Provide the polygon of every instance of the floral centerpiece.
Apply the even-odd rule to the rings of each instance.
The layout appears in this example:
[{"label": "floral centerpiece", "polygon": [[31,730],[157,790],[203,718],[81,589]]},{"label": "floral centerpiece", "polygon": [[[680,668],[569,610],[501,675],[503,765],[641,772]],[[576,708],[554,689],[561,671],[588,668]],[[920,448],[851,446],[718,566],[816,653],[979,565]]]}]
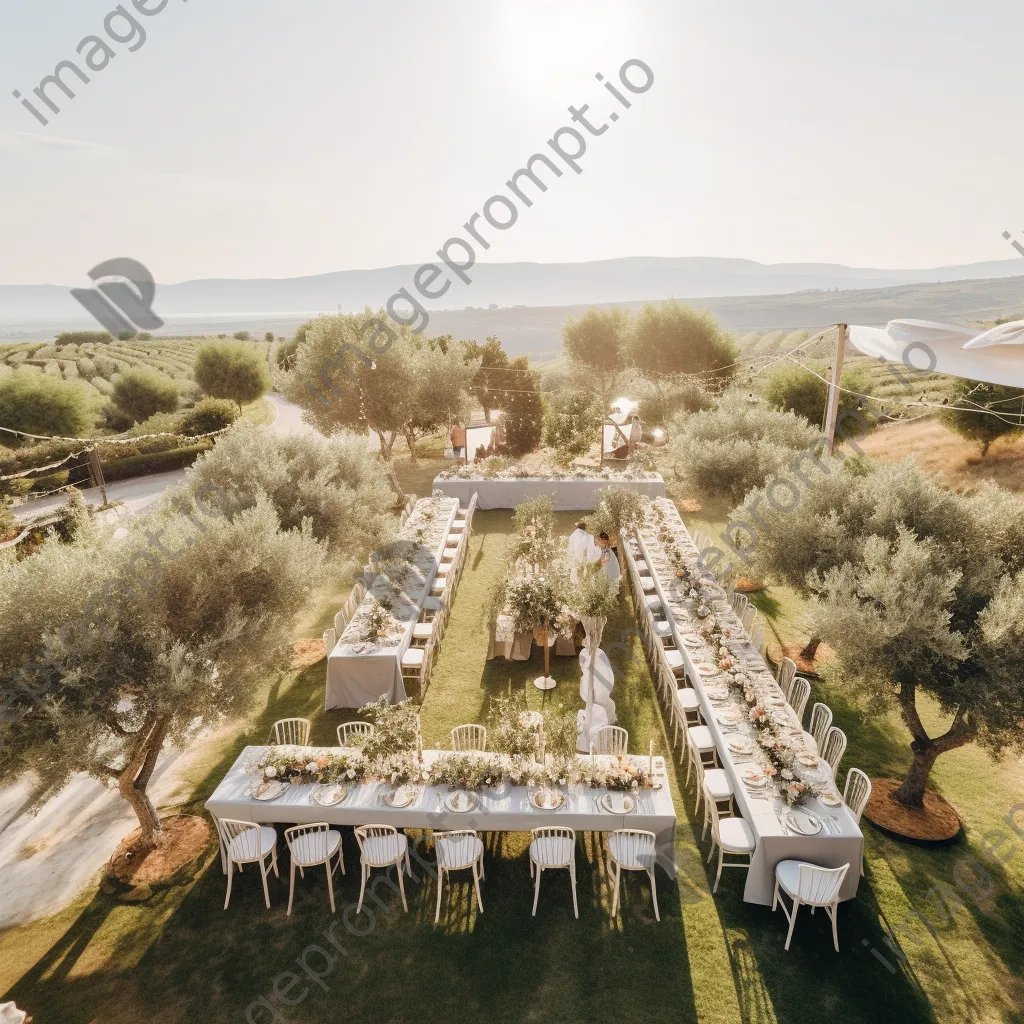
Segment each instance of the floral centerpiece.
[{"label": "floral centerpiece", "polygon": [[397,787],[409,784],[422,784],[428,781],[428,774],[414,752],[398,752],[374,760],[367,768],[368,775],[392,787]]},{"label": "floral centerpiece", "polygon": [[260,773],[264,782],[278,781],[294,784],[325,783],[340,781],[357,781],[362,779],[367,769],[366,763],[360,754],[336,754],[310,748],[287,746],[276,746],[270,748],[266,754],[246,766],[246,772],[250,774]]},{"label": "floral centerpiece", "polygon": [[536,751],[544,720],[529,710],[524,690],[514,691],[510,689],[507,696],[493,698],[491,704],[491,722],[488,739],[496,750],[511,757],[529,757]]},{"label": "floral centerpiece", "polygon": [[636,791],[643,788],[654,788],[657,784],[655,776],[643,765],[620,755],[613,761],[598,761],[586,767],[584,778],[585,784],[593,788],[603,788],[622,791]]},{"label": "floral centerpiece", "polygon": [[504,759],[493,754],[456,752],[444,755],[436,760],[429,768],[429,780],[431,785],[446,785],[456,789],[473,791],[488,787],[498,787],[505,779],[505,764]]},{"label": "floral centerpiece", "polygon": [[372,606],[363,626],[362,639],[367,642],[377,644],[386,638],[393,621],[391,614],[392,603],[386,598],[373,598]]},{"label": "floral centerpiece", "polygon": [[361,749],[362,756],[369,762],[386,759],[395,754],[413,751],[416,747],[419,734],[419,717],[415,705],[409,700],[393,704],[384,696],[375,701],[365,705],[359,710],[374,726],[374,733],[366,741]]}]

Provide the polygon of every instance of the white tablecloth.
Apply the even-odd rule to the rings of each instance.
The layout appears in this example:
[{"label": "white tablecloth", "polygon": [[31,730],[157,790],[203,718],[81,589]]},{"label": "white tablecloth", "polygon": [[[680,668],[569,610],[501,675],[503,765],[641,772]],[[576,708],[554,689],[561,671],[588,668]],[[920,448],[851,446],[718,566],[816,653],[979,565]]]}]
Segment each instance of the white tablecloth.
[{"label": "white tablecloth", "polygon": [[[662,781],[661,790],[640,790],[637,811],[619,816],[602,809],[597,802],[607,790],[578,786],[563,787],[567,799],[558,810],[541,811],[531,805],[528,788],[507,786],[504,791],[480,790],[477,809],[460,813],[447,810],[443,803],[450,787],[423,787],[414,805],[403,809],[391,808],[380,799],[386,788],[376,782],[352,786],[344,802],[327,808],[310,800],[311,785],[290,785],[281,797],[272,801],[258,801],[250,796],[251,786],[260,776],[245,774],[245,766],[266,754],[267,747],[246,747],[204,806],[215,817],[263,823],[303,824],[320,821],[343,827],[377,823],[403,828],[444,830],[470,828],[485,832],[524,832],[544,824],[567,826],[579,831],[608,832],[628,826],[656,833],[658,863],[671,877],[675,876],[675,835],[676,817],[663,759],[655,758],[656,771]],[[429,764],[444,752],[423,751],[424,762]],[[635,757],[637,763],[646,762],[646,757]],[[322,748],[309,748],[311,753]]]},{"label": "white tablecloth", "polygon": [[[707,695],[704,675],[695,665],[702,657],[693,655],[682,639],[680,627],[695,632],[699,620],[687,613],[682,593],[677,591],[675,574],[657,568],[662,555],[661,544],[654,531],[640,530],[635,538],[641,555],[646,561],[665,615],[672,626],[675,643],[683,656],[686,671],[700,700],[702,718],[711,730],[718,750],[720,764],[729,774],[735,794],[735,807],[751,827],[755,835],[756,847],[747,876],[744,897],[745,901],[768,905],[772,903],[775,866],[782,860],[797,859],[827,867],[850,865],[839,896],[843,900],[854,898],[859,884],[863,841],[862,832],[847,807],[831,808],[814,799],[806,801],[802,808],[819,818],[828,817],[836,821],[840,832],[834,835],[824,830],[815,836],[786,835],[771,796],[759,798],[743,784],[739,774],[748,764],[732,753],[727,744],[727,736]],[[695,555],[697,551],[674,506],[667,500],[661,503],[672,531],[681,541],[680,546]],[[743,666],[748,675],[758,671],[770,674],[759,654],[747,643],[744,650],[732,645],[749,659],[750,668]],[[833,789],[841,795],[828,765],[821,761],[820,787]],[[742,632],[739,619],[730,611],[715,610],[720,622]],[[633,552],[626,543],[626,558],[634,568]],[[794,711],[786,706],[795,723],[799,724]]]},{"label": "white tablecloth", "polygon": [[[407,699],[401,672],[401,659],[411,644],[413,628],[422,611],[424,599],[428,597],[459,503],[449,498],[436,503],[431,499],[421,499],[400,532],[401,539],[412,540],[424,525],[423,510],[430,506],[434,518],[427,523],[436,539],[422,554],[415,571],[403,583],[403,592],[397,598],[385,577],[378,576],[345,631],[328,657],[325,708],[357,708],[386,695],[392,704]],[[362,654],[358,650],[362,625],[373,604],[373,599],[388,596],[395,602],[391,614],[395,624],[386,640]]]},{"label": "white tablecloth", "polygon": [[552,496],[555,511],[590,510],[596,508],[596,492],[609,487],[623,487],[653,497],[663,496],[665,492],[664,480],[660,476],[650,480],[627,480],[522,478],[510,480],[434,479],[432,487],[458,499],[466,506],[475,491],[478,495],[478,509],[511,509],[529,499],[545,495]]}]

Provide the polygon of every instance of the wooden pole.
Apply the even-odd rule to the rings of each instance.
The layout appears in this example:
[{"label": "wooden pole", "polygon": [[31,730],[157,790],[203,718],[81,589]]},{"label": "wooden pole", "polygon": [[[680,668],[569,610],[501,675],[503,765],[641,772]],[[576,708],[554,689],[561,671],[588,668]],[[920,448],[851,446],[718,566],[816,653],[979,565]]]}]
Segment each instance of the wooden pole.
[{"label": "wooden pole", "polygon": [[108,505],[108,500],[102,468],[98,453],[95,449],[91,449],[88,458],[90,473],[92,477],[94,485],[99,487],[101,493],[103,506]]},{"label": "wooden pole", "polygon": [[830,456],[834,453],[835,443],[835,437],[841,393],[840,387],[845,355],[848,325],[840,322],[835,357],[833,361],[832,378],[829,388],[826,411],[825,436],[825,454]]}]

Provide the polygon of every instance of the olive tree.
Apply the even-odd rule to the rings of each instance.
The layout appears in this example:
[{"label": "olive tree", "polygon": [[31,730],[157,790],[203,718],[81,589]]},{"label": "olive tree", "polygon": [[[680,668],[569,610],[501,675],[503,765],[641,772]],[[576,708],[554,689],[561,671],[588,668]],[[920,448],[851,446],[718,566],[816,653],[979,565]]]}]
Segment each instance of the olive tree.
[{"label": "olive tree", "polygon": [[242,404],[254,402],[269,390],[271,384],[267,363],[257,349],[240,341],[206,342],[197,351],[194,364],[194,379],[204,393],[213,398],[231,399],[241,409]]},{"label": "olive tree", "polygon": [[116,788],[136,812],[144,840],[159,844],[163,828],[147,791],[164,742],[185,743],[196,729],[242,713],[274,673],[288,665],[293,621],[322,577],[323,549],[308,530],[282,532],[270,503],[264,499],[235,517],[159,515],[134,521],[123,539],[46,545],[33,557],[0,567],[0,671],[10,683],[0,735],[0,778],[8,781],[32,771],[48,792],[63,786],[75,773],[84,772]]},{"label": "olive tree", "polygon": [[986,455],[993,441],[1002,436],[1014,436],[1024,431],[1024,390],[1003,385],[960,379],[950,399],[952,408],[942,410],[939,419],[948,428],[968,440],[979,444],[982,458]]},{"label": "olive tree", "polygon": [[[97,404],[91,400],[85,385],[77,381],[67,381],[20,367],[0,378],[0,424],[11,429],[44,436],[53,436],[80,437],[94,426]],[[10,446],[20,443],[20,437],[0,432],[0,443]]]},{"label": "olive tree", "polygon": [[[811,599],[810,624],[814,648],[823,639],[838,653],[839,663],[821,669],[838,677],[873,708],[896,707],[912,735],[913,767],[895,798],[910,806],[920,806],[931,765],[940,754],[977,739],[995,752],[1013,745],[1024,715],[1024,686],[1009,669],[1020,643],[1020,621],[1008,617],[1024,597],[1024,499],[988,483],[967,496],[948,490],[911,460],[882,466],[808,458],[793,466],[803,479],[777,477],[749,496],[730,518],[744,526],[736,547],[757,575],[790,585]],[[916,703],[920,692],[932,696],[951,720],[946,733],[931,738],[924,727]]]},{"label": "olive tree", "polygon": [[169,497],[172,508],[191,513],[198,497],[213,490],[226,496],[235,515],[256,506],[263,497],[269,498],[284,530],[300,530],[307,521],[313,536],[327,546],[334,561],[363,559],[368,551],[393,537],[397,523],[393,513],[395,502],[380,458],[358,437],[326,438],[315,435],[277,436],[267,428],[241,422],[219,438],[213,448],[199,458],[187,472],[185,482]]},{"label": "olive tree", "polygon": [[626,365],[626,341],[629,325],[626,312],[616,307],[605,309],[593,306],[577,318],[569,318],[562,329],[563,349],[571,361],[586,369],[603,408],[607,408],[612,399],[617,382]]},{"label": "olive tree", "polygon": [[133,368],[119,374],[113,384],[112,398],[115,405],[134,423],[140,423],[159,413],[171,413],[177,409],[179,396],[177,385],[172,379],[157,371],[144,368]]}]

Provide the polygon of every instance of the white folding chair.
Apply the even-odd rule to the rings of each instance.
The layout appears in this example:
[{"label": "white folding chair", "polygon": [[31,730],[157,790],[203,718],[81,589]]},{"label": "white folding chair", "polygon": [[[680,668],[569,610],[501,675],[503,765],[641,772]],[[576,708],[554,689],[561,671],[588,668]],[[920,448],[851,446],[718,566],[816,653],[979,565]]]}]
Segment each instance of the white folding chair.
[{"label": "white folding chair", "polygon": [[818,751],[822,749],[827,732],[833,720],[833,713],[829,706],[817,701],[812,708],[808,729],[809,733],[815,741]]},{"label": "white folding chair", "polygon": [[779,684],[788,702],[790,693],[796,675],[796,665],[794,661],[788,657],[784,657],[779,667],[777,678]]},{"label": "white folding chair", "polygon": [[[336,637],[340,637],[344,632],[347,625],[347,617],[343,608],[336,613],[334,620],[334,628]],[[331,652],[328,649],[328,654]]]},{"label": "white folding chair", "polygon": [[[717,749],[713,735],[709,727],[705,725],[687,727],[686,734],[686,747],[689,757],[695,752],[700,759],[705,768],[717,767]],[[690,772],[693,763],[692,759],[688,765],[685,785],[689,786]]]},{"label": "white folding chair", "polygon": [[671,716],[674,728],[673,737],[673,745],[678,741],[680,726],[685,729],[702,724],[699,698],[695,690],[688,685],[676,688],[674,700],[671,710]]},{"label": "white folding chair", "polygon": [[[854,818],[859,824],[864,809],[871,795],[872,785],[869,777],[861,770],[857,768],[851,768],[847,775],[843,797],[844,801]],[[861,876],[864,876],[864,863],[862,854],[860,869]]]},{"label": "white folding chair", "polygon": [[[716,801],[708,800],[706,806],[710,811],[712,823],[712,843],[708,859],[709,863],[718,849],[718,866],[712,893],[717,891],[723,867],[748,869],[756,845],[754,836],[747,822],[741,817],[721,817]],[[725,854],[748,857],[747,863],[725,863],[724,858]]]},{"label": "white folding chair", "polygon": [[325,649],[325,653],[328,657],[334,649],[337,642],[337,633],[335,628],[327,628],[322,635],[322,641]]},{"label": "white folding chair", "polygon": [[630,829],[616,829],[610,835],[607,842],[610,858],[614,867],[614,894],[611,915],[616,916],[620,893],[621,871],[645,871],[650,879],[653,906],[656,920],[660,920],[654,869],[656,862],[656,837],[653,832]]},{"label": "white folding chair", "polygon": [[764,639],[765,633],[765,626],[763,621],[759,620],[754,626],[750,634],[751,645],[756,652],[763,654]]},{"label": "white folding chair", "polygon": [[[296,867],[304,878],[304,868],[323,865],[326,869],[331,911],[335,913],[335,905],[332,876],[335,867],[340,866],[342,874],[345,874],[341,833],[330,828],[326,821],[304,825],[299,825],[286,829],[284,834],[291,858],[289,897],[287,915],[291,914],[294,892]],[[330,863],[337,854],[337,864]]]},{"label": "white folding chair", "polygon": [[592,752],[599,755],[626,755],[628,748],[628,730],[617,726],[606,726],[597,730],[593,735],[591,745]]},{"label": "white folding chair", "polygon": [[750,605],[749,599],[744,593],[733,593],[732,602],[733,609],[738,616],[742,617]]},{"label": "white folding chair", "polygon": [[[831,869],[795,860],[783,860],[777,864],[775,871],[776,879],[772,910],[781,905],[789,923],[784,949],[789,950],[798,910],[802,904],[810,906],[812,910],[817,907],[824,908],[831,919],[835,952],[839,952],[836,915],[841,886],[850,865],[846,864],[838,868]],[[783,892],[792,899],[792,911],[788,910],[781,896]]]},{"label": "white folding chair", "polygon": [[574,915],[578,920],[578,908],[576,888],[575,849],[576,833],[572,828],[553,826],[533,828],[532,833],[533,837],[529,849],[529,858],[531,878],[536,871],[536,881],[532,915],[535,916],[538,904],[542,870],[568,868],[570,876],[574,911]]},{"label": "white folding chair", "polygon": [[450,738],[453,751],[486,751],[487,735],[487,730],[484,726],[477,724],[464,724],[450,730]]},{"label": "white folding chair", "polygon": [[480,889],[480,882],[484,877],[484,845],[475,830],[457,830],[433,833],[438,868],[437,883],[438,888],[435,923],[439,921],[445,872],[468,869],[472,871],[475,893],[480,912],[484,911]]},{"label": "white folding chair", "polygon": [[241,865],[249,863],[259,863],[261,872],[266,908],[271,908],[267,880],[266,857],[271,857],[271,866],[275,876],[279,876],[276,854],[277,833],[273,827],[232,819],[215,819],[225,855],[227,875],[227,886],[224,909],[227,910],[231,896],[234,865],[238,865],[241,873]]},{"label": "white folding chair", "polygon": [[838,774],[838,767],[847,746],[847,736],[838,726],[831,726],[826,733],[824,742],[819,748],[819,756],[831,766],[834,775]]},{"label": "white folding chair", "polygon": [[741,616],[741,624],[745,632],[749,634],[757,614],[757,608],[749,603]]},{"label": "white folding chair", "polygon": [[356,721],[337,725],[338,746],[345,747],[361,746],[366,740],[374,735],[375,727],[372,723]]},{"label": "white folding chair", "polygon": [[427,648],[410,646],[403,655],[401,659],[401,672],[404,680],[421,680],[426,662],[426,654]]},{"label": "white folding chair", "polygon": [[305,718],[286,718],[275,722],[272,727],[271,740],[271,745],[291,745],[304,746],[308,745],[311,725],[309,720]]},{"label": "white folding chair", "polygon": [[353,829],[360,850],[361,878],[360,894],[356,913],[361,912],[366,886],[372,868],[387,868],[396,865],[400,891],[404,909],[409,912],[404,887],[404,871],[412,877],[408,848],[408,838],[391,825],[364,825]]},{"label": "white folding chair", "polygon": [[790,688],[788,700],[795,713],[798,720],[802,722],[805,709],[810,694],[811,686],[809,681],[802,677],[796,676]]}]

